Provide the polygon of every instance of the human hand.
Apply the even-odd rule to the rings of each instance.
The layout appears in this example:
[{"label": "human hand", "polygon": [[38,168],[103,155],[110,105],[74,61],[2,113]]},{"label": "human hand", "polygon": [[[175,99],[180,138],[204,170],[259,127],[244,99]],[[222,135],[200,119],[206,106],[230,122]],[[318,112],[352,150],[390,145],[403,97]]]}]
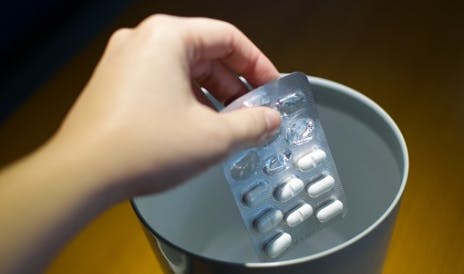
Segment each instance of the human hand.
[{"label": "human hand", "polygon": [[275,111],[265,107],[243,109],[226,113],[218,113],[201,103],[202,95],[196,84],[205,87],[222,102],[229,102],[247,91],[236,75],[241,74],[253,85],[257,86],[278,78],[278,72],[269,60],[243,34],[230,24],[212,19],[198,18],[184,18],[155,14],[133,29],[121,29],[112,36],[103,56],[88,84],[68,115],[60,129],[47,146],[75,155],[85,172],[91,174],[101,183],[113,189],[117,189],[121,199],[128,198],[134,195],[159,191],[173,186],[222,159],[233,150],[259,143],[271,136],[280,126],[280,115]]},{"label": "human hand", "polygon": [[260,85],[278,77],[278,72],[271,63],[246,37],[230,24],[210,19],[188,18],[157,15],[149,18],[133,29],[123,29],[113,35],[92,77],[58,131],[44,146],[0,171],[0,214],[3,220],[0,227],[0,273],[39,273],[71,237],[90,220],[116,202],[136,195],[159,191],[173,186],[218,161],[235,149],[259,143],[277,131],[280,123],[280,113],[267,108],[248,108],[220,114],[200,102],[201,94],[196,84],[208,88],[221,102],[228,102],[246,91],[234,73],[242,74],[252,85]]}]

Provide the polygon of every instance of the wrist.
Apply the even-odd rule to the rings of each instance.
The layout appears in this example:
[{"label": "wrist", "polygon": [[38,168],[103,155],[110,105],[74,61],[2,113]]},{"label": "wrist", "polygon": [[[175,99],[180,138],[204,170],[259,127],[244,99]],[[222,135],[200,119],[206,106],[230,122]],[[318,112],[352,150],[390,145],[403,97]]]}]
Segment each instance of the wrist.
[{"label": "wrist", "polygon": [[88,199],[93,203],[97,203],[99,207],[103,210],[122,200],[116,188],[109,182],[104,170],[95,158],[95,153],[83,144],[67,144],[59,142],[51,141],[40,148],[24,161],[32,168],[40,169],[43,176],[55,178],[48,184],[57,184],[53,188],[61,185],[64,190],[82,195],[82,198]]},{"label": "wrist", "polygon": [[[43,269],[60,248],[89,221],[116,202],[118,197],[106,185],[101,183],[100,176],[91,169],[82,152],[66,147],[58,146],[53,143],[49,143],[28,156],[4,169],[0,174],[0,215],[5,221],[0,226],[1,230],[0,241],[4,247],[0,249],[0,272],[5,268],[12,272],[25,273]],[[22,235],[19,239],[12,235]]]}]

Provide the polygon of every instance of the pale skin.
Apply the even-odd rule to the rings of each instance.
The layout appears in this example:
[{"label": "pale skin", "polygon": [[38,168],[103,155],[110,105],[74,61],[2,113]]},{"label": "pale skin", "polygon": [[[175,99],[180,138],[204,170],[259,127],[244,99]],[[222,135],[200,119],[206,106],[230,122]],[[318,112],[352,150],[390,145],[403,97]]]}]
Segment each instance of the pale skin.
[{"label": "pale skin", "polygon": [[206,105],[198,86],[205,86],[221,102],[228,102],[247,91],[235,75],[242,75],[253,85],[257,86],[278,78],[278,71],[263,53],[243,34],[229,23],[206,18],[184,18],[155,14],[132,29],[120,29],[113,34],[100,61],[87,85],[55,134],[43,145],[27,156],[4,168],[0,173],[0,273],[39,273],[44,271],[57,252],[90,220],[116,203],[140,194],[159,192],[175,186],[219,161],[235,150],[260,143],[274,134],[280,125],[280,116],[276,111],[263,107],[242,109],[225,113],[218,113]]}]

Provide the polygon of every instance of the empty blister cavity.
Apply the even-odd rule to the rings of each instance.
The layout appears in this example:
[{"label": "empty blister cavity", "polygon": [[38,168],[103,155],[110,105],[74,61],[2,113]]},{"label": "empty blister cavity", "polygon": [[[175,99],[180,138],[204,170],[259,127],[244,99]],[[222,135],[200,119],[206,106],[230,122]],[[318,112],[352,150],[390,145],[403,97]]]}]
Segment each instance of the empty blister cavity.
[{"label": "empty blister cavity", "polygon": [[263,92],[261,92],[256,94],[250,98],[249,98],[243,102],[243,105],[247,107],[260,106],[269,106],[271,103],[271,99],[269,95]]},{"label": "empty blister cavity", "polygon": [[279,225],[283,218],[283,214],[281,210],[273,209],[268,209],[263,213],[256,218],[253,222],[253,226],[257,231],[262,233],[270,231],[278,225]]},{"label": "empty blister cavity", "polygon": [[307,118],[303,118],[297,120],[290,124],[286,131],[286,139],[289,144],[296,145],[300,145],[306,142],[307,142],[313,138],[314,123],[312,119]]},{"label": "empty blister cavity", "polygon": [[253,173],[256,168],[258,164],[259,160],[258,154],[254,151],[250,151],[232,165],[230,172],[231,177],[235,180],[243,180],[247,178]]},{"label": "empty blister cavity", "polygon": [[298,92],[292,93],[281,98],[277,100],[276,104],[277,108],[282,114],[287,115],[288,115],[304,107],[305,101],[305,97],[303,93],[299,91]]},{"label": "empty blister cavity", "polygon": [[296,164],[297,167],[302,171],[307,171],[317,166],[317,164],[324,160],[325,159],[327,155],[326,154],[323,150],[319,149],[316,149],[304,155],[297,159]]},{"label": "empty blister cavity", "polygon": [[309,218],[313,213],[313,209],[310,204],[305,203],[301,205],[300,205],[292,210],[288,213],[286,218],[286,222],[289,227],[294,227],[300,224]]},{"label": "empty blister cavity", "polygon": [[330,175],[328,176],[323,177],[325,178],[320,179],[309,185],[308,190],[307,188],[308,195],[312,198],[316,198],[329,191],[332,189],[335,183],[335,179],[331,176]]},{"label": "empty blister cavity", "polygon": [[344,207],[342,202],[338,200],[334,200],[320,209],[319,210],[316,215],[318,220],[323,223],[328,221],[332,219],[338,215],[343,212],[343,207]]},{"label": "empty blister cavity", "polygon": [[267,197],[266,196],[268,189],[267,185],[263,182],[260,182],[254,186],[243,194],[242,200],[244,204],[250,207],[254,207]]},{"label": "empty blister cavity", "polygon": [[263,144],[263,146],[268,146],[272,144],[272,143],[278,139],[279,139],[281,133],[281,129],[279,127],[278,132],[274,133],[276,134],[274,135]]},{"label": "empty blister cavity", "polygon": [[276,188],[275,192],[274,190],[274,195],[277,200],[281,202],[285,202],[291,199],[297,195],[303,190],[304,186],[304,182],[300,179],[296,177],[293,177],[285,183]]},{"label": "empty blister cavity", "polygon": [[285,150],[285,151],[278,153],[267,158],[264,163],[263,171],[268,175],[274,175],[283,171],[287,169],[288,167],[288,162],[291,155],[291,153],[289,150]]},{"label": "empty blister cavity", "polygon": [[274,258],[278,257],[280,255],[286,250],[288,249],[292,242],[292,238],[290,234],[283,232],[285,233],[280,233],[269,241],[264,247],[264,251],[269,257]]}]

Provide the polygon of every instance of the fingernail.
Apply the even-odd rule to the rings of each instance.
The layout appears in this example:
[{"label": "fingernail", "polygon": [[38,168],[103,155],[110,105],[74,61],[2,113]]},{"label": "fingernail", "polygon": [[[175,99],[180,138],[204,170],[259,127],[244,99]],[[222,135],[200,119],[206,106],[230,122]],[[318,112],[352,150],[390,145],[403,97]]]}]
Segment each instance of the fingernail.
[{"label": "fingernail", "polygon": [[273,135],[279,130],[281,119],[280,113],[277,111],[269,108],[265,110],[265,118],[267,126],[267,132],[269,132],[269,136],[271,136]]}]

